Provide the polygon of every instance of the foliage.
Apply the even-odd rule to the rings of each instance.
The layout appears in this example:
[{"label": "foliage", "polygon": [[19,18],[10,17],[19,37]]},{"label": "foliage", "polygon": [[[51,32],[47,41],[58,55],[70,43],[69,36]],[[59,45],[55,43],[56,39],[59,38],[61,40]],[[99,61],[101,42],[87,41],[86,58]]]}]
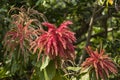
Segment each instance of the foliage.
[{"label": "foliage", "polygon": [[[117,74],[110,74],[107,78],[110,80],[119,80],[120,78],[120,21],[120,1],[118,0],[20,0],[2,0],[0,4],[0,42],[0,79],[3,80],[86,80],[96,80],[96,74],[97,70],[94,70],[93,66],[89,66],[88,68],[82,65],[86,63],[85,59],[90,59],[84,48],[89,45],[94,48],[98,48],[98,52],[101,46],[105,50],[107,55],[112,58],[113,63],[116,65],[115,70],[106,69],[108,70],[107,72],[100,63],[99,65],[106,71],[101,74],[100,73],[102,71],[98,71],[97,75],[102,78],[102,75],[106,75],[110,71]],[[71,24],[73,25],[69,25],[69,29],[66,25]],[[110,62],[107,57],[108,62],[112,63],[110,59]],[[41,41],[40,43],[41,45],[38,44],[39,40]],[[62,22],[66,20],[68,22]],[[96,52],[95,55],[99,55]],[[116,71],[116,67],[119,69]],[[83,68],[86,68],[84,71]],[[59,27],[55,27],[59,25]],[[100,57],[96,58],[99,59]],[[102,58],[105,59],[106,61],[106,58]],[[47,43],[44,42],[47,41]]]}]

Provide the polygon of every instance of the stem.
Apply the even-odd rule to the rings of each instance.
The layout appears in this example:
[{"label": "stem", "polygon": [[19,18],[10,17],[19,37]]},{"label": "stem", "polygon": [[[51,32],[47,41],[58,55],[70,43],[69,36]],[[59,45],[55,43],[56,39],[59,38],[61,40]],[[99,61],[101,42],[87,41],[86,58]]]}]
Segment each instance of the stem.
[{"label": "stem", "polygon": [[[93,13],[90,19],[89,26],[87,39],[85,47],[87,47],[89,45],[91,37],[92,31],[92,29],[93,25],[92,27],[93,24],[95,12],[95,8],[94,7]],[[80,58],[79,65],[83,62],[86,57],[86,53],[87,54],[85,49],[84,48],[83,53]]]},{"label": "stem", "polygon": [[50,80],[47,74],[47,72],[45,68],[44,70],[44,74],[45,80]]}]

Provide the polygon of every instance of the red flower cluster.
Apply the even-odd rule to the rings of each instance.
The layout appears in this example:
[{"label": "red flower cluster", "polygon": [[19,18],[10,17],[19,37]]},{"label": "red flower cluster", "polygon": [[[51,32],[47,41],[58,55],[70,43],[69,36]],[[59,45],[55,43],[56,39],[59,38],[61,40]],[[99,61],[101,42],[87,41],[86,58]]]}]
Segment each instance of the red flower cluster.
[{"label": "red flower cluster", "polygon": [[82,67],[85,69],[91,66],[93,67],[96,73],[97,80],[100,76],[100,78],[104,79],[106,74],[108,78],[110,72],[114,74],[117,74],[118,70],[117,72],[117,68],[114,63],[110,58],[110,57],[107,56],[109,55],[104,55],[104,50],[100,50],[100,54],[98,51],[99,50],[93,51],[90,46],[89,45],[86,49],[90,57],[85,60],[85,62],[83,62]]},{"label": "red flower cluster", "polygon": [[38,48],[39,50],[39,55],[40,55],[42,51],[45,55],[47,55],[52,59],[53,59],[57,56],[61,57],[61,58],[65,59],[70,58],[68,59],[73,59],[75,56],[74,48],[73,43],[74,41],[75,43],[76,39],[74,36],[74,33],[70,31],[68,27],[66,27],[70,24],[72,24],[72,22],[68,21],[64,22],[58,27],[60,28],[56,28],[56,26],[50,23],[46,22],[42,23],[44,26],[48,27],[48,31],[46,31],[41,35],[34,41],[31,43],[31,48],[34,49],[34,54]]},{"label": "red flower cluster", "polygon": [[25,42],[23,41],[27,40],[25,41],[30,41],[31,39],[30,40],[30,35],[34,33],[35,35],[34,30],[34,29],[30,27],[29,26],[33,20],[29,20],[26,24],[25,26],[21,23],[16,22],[14,23],[15,27],[13,28],[11,29],[13,30],[8,31],[5,36],[5,40],[4,38],[5,44],[3,45],[7,47],[8,50],[9,48],[11,52],[12,51],[16,49],[16,47],[20,46],[19,47],[23,52],[24,50]]}]

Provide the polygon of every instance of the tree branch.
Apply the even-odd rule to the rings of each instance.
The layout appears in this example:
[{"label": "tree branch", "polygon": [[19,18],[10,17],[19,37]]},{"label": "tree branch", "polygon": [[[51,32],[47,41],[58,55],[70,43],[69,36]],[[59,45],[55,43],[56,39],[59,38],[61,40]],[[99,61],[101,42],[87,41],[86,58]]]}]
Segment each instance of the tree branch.
[{"label": "tree branch", "polygon": [[[92,35],[91,34],[91,38],[95,37],[94,38],[98,36],[101,37],[103,37],[103,35],[105,31],[103,31],[96,34]],[[75,45],[77,45],[82,42],[86,40],[87,38],[86,37],[76,42]],[[118,30],[118,28],[113,28],[115,29],[110,29],[106,31],[108,32],[112,32],[110,31]]]},{"label": "tree branch", "polygon": [[[89,24],[88,35],[85,47],[89,45],[92,32],[92,29],[93,25],[92,27],[94,20],[95,12],[96,8],[94,8],[92,16],[91,16]],[[83,53],[80,58],[79,65],[83,62],[86,57],[86,50],[84,48]]]}]

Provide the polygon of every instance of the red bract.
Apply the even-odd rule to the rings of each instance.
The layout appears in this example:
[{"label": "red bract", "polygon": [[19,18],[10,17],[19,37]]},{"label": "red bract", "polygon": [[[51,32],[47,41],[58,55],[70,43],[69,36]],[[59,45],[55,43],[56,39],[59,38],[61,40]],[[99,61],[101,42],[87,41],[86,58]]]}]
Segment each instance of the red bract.
[{"label": "red bract", "polygon": [[50,23],[46,22],[42,23],[44,26],[48,27],[48,31],[46,31],[41,35],[36,40],[31,43],[31,48],[34,49],[34,54],[38,48],[39,50],[39,55],[40,55],[42,51],[45,55],[47,55],[52,59],[53,59],[58,56],[61,58],[65,59],[70,58],[68,59],[73,59],[75,56],[74,48],[73,43],[74,41],[75,43],[76,39],[74,36],[74,33],[70,31],[68,27],[66,27],[70,24],[71,24],[73,23],[69,21],[65,21],[67,22],[63,22],[57,29],[56,26]]},{"label": "red bract", "polygon": [[93,67],[96,73],[97,80],[99,77],[103,79],[105,78],[105,76],[106,74],[108,78],[110,72],[114,74],[117,74],[117,68],[114,63],[111,59],[111,58],[107,56],[109,55],[104,55],[104,50],[100,50],[100,54],[98,51],[99,50],[93,51],[90,46],[89,45],[86,49],[90,57],[85,60],[85,62],[83,62],[82,67],[85,69],[91,66]]},{"label": "red bract", "polygon": [[9,47],[10,51],[11,51],[15,50],[19,45],[19,47],[23,52],[24,50],[25,42],[23,41],[30,41],[31,39],[30,38],[33,33],[35,36],[35,32],[33,28],[29,27],[29,26],[33,20],[29,20],[26,24],[25,26],[22,24],[17,22],[16,21],[13,25],[17,26],[11,29],[13,30],[8,31],[5,36],[4,43],[5,43],[4,46],[8,49]]}]

